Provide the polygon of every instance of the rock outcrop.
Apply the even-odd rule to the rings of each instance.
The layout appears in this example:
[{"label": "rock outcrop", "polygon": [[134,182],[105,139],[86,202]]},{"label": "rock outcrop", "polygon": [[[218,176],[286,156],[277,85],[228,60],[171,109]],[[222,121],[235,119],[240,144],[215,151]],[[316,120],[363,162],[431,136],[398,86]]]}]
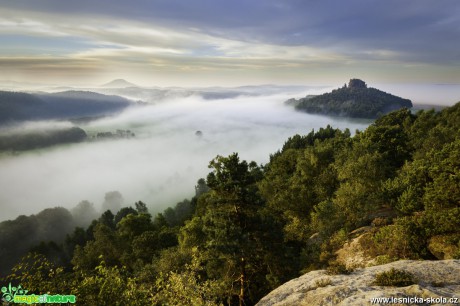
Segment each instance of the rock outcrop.
[{"label": "rock outcrop", "polygon": [[[328,275],[325,270],[312,271],[277,288],[259,301],[258,306],[305,305],[311,306],[320,305],[389,305],[382,300],[378,301],[379,298],[390,298],[401,299],[397,305],[460,305],[460,260],[418,261],[403,260],[383,265],[359,269],[347,275]],[[402,270],[414,275],[414,284],[404,287],[378,286],[374,284],[377,274],[387,271],[393,269]],[[424,303],[406,303],[402,298],[434,299]]]},{"label": "rock outcrop", "polygon": [[303,111],[312,114],[318,114],[332,116],[338,116],[356,118],[360,118],[375,119],[387,113],[403,108],[410,108],[413,106],[411,101],[385,92],[374,88],[369,88],[364,81],[357,79],[351,79],[348,85],[341,88],[336,89],[331,92],[315,96],[309,96],[299,99],[289,99],[284,103],[294,106],[296,110]]}]

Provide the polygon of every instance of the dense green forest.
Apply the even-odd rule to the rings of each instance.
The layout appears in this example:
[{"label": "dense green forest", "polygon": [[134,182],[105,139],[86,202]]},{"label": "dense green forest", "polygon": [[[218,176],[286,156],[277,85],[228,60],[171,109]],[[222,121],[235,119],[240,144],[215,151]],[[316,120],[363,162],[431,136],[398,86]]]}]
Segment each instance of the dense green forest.
[{"label": "dense green forest", "polygon": [[[206,178],[197,181],[195,197],[185,200],[155,216],[150,215],[145,204],[141,202],[114,211],[108,210],[87,225],[80,225],[58,241],[50,242],[55,232],[65,233],[77,218],[61,207],[48,211],[47,223],[43,216],[24,217],[0,223],[0,257],[25,254],[8,273],[0,272],[0,283],[20,285],[31,293],[56,293],[75,294],[78,305],[252,305],[270,291],[288,280],[315,269],[328,268],[332,271],[347,273],[346,269],[336,263],[336,253],[356,229],[368,228],[361,243],[365,251],[380,263],[403,259],[433,259],[460,258],[460,103],[439,112],[423,110],[413,115],[407,108],[395,111],[379,118],[364,131],[354,134],[328,126],[304,135],[296,135],[288,139],[280,150],[271,155],[269,163],[262,165],[241,160],[237,153],[214,158],[209,164],[210,171]],[[26,250],[24,241],[38,229],[42,230],[44,241]],[[84,202],[80,214],[90,204]],[[53,218],[56,213],[68,218]]]},{"label": "dense green forest", "polygon": [[382,115],[401,108],[412,108],[412,103],[410,100],[401,98],[379,90],[374,88],[368,88],[364,81],[357,79],[352,79],[341,88],[336,89],[329,93],[315,96],[308,96],[299,100],[293,99],[286,101],[287,104],[294,105],[297,110],[304,111],[308,113],[357,118],[377,118]]}]

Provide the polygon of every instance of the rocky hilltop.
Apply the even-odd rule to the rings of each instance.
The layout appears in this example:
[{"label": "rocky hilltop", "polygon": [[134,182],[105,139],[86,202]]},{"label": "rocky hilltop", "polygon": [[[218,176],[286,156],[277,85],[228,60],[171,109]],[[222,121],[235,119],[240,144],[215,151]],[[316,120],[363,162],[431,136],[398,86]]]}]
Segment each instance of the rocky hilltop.
[{"label": "rocky hilltop", "polygon": [[359,79],[352,79],[341,88],[336,89],[331,92],[316,96],[307,96],[298,100],[294,99],[287,100],[285,104],[294,105],[297,110],[303,111],[308,113],[358,118],[376,118],[382,115],[401,108],[412,108],[412,103],[409,99],[405,99],[382,91],[374,88],[369,88],[365,82]]},{"label": "rocky hilltop", "polygon": [[[277,288],[259,301],[258,306],[305,305],[311,306],[320,305],[389,305],[378,298],[433,298],[433,300],[422,303],[406,303],[402,302],[396,305],[460,305],[460,260],[418,261],[403,260],[383,265],[358,269],[347,275],[328,275],[325,270],[312,271]],[[413,276],[413,283],[404,287],[386,286],[377,286],[375,282],[377,276],[383,272],[391,271],[392,269],[408,272]],[[443,301],[439,298],[448,299]],[[454,299],[449,303],[450,298]]]}]

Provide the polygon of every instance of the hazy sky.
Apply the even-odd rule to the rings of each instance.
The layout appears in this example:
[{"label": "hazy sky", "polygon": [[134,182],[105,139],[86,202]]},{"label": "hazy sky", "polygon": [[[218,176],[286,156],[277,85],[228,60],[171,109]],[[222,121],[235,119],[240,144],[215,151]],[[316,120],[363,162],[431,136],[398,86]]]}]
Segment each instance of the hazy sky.
[{"label": "hazy sky", "polygon": [[335,1],[303,0],[235,0],[231,1],[209,0],[148,0],[126,1],[119,0],[79,1],[45,0],[0,0],[0,80],[80,85],[101,84],[116,78],[124,78],[141,85],[184,86],[236,85],[269,83],[286,84],[342,84],[352,77],[359,77],[370,83],[399,83],[460,84],[460,2],[456,0],[431,1],[419,0],[388,0],[384,1],[362,0]]}]

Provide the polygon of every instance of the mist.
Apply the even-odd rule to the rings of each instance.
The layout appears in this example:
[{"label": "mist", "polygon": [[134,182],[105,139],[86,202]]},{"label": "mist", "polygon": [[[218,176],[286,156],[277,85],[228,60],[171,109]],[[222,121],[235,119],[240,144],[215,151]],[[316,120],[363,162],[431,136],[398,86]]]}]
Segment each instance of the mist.
[{"label": "mist", "polygon": [[[159,212],[183,199],[193,197],[197,180],[207,175],[209,161],[218,155],[225,156],[237,151],[241,159],[263,163],[269,162],[269,155],[280,149],[289,136],[304,134],[328,125],[342,129],[349,128],[352,133],[357,129],[363,130],[370,124],[369,120],[350,120],[300,113],[282,103],[288,99],[317,93],[318,89],[298,90],[298,93],[277,91],[264,94],[242,94],[232,98],[214,99],[196,94],[175,97],[171,96],[159,103],[133,107],[116,116],[102,119],[78,126],[85,130],[90,137],[100,132],[122,129],[132,131],[136,136],[130,139],[94,140],[75,144],[58,146],[16,154],[5,154],[0,157],[0,203],[2,212],[0,220],[13,219],[20,215],[34,214],[45,208],[59,206],[71,209],[84,199],[95,204],[96,209],[100,209],[106,192],[119,191],[123,196],[125,206],[129,206],[140,200],[146,203],[152,213]],[[56,125],[56,122],[40,122],[39,128]],[[28,123],[27,128],[31,128],[34,124]],[[70,123],[58,123],[66,126]]]}]

